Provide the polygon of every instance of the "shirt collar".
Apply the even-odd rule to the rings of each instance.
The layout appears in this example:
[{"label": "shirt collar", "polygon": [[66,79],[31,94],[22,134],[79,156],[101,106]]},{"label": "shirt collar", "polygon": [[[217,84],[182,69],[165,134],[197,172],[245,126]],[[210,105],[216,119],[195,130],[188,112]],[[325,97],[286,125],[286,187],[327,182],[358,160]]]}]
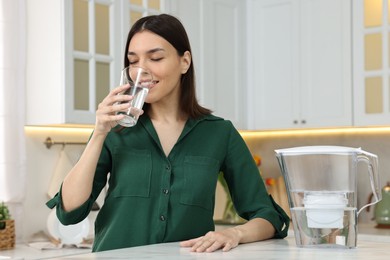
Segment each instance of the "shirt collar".
[{"label": "shirt collar", "polygon": [[[179,141],[187,135],[193,129],[200,123],[204,121],[215,121],[224,120],[221,118],[211,114],[209,115],[205,115],[201,117],[196,119],[190,118],[188,119],[180,136],[178,141]],[[152,138],[159,144],[159,139],[156,131],[148,115],[143,115],[138,120],[143,126]]]}]

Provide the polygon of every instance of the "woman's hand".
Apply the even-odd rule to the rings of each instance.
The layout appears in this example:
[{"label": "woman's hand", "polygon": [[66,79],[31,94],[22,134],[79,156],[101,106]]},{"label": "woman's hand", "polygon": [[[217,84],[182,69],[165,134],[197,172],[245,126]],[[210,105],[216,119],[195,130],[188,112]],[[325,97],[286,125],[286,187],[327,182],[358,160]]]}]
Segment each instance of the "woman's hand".
[{"label": "woman's hand", "polygon": [[247,243],[252,242],[259,241],[272,238],[275,234],[275,230],[271,223],[264,219],[260,218],[255,218],[250,220],[244,224],[240,225],[217,232],[210,231],[204,236],[198,238],[192,239],[185,241],[183,241],[179,244],[183,247],[191,247],[191,251],[196,252],[212,252],[217,250],[222,249],[222,251],[228,251],[236,247],[241,243]]},{"label": "woman's hand", "polygon": [[233,248],[237,247],[241,239],[241,233],[238,229],[234,228],[230,228],[218,232],[210,231],[206,235],[201,237],[180,242],[181,247],[191,247],[191,252],[213,252],[220,249],[225,252],[230,250]]},{"label": "woman's hand", "polygon": [[[106,134],[114,127],[119,123],[116,122],[120,120],[125,116],[121,114],[116,115],[118,111],[126,111],[130,107],[130,103],[128,101],[132,100],[133,97],[129,95],[117,95],[130,87],[129,84],[127,84],[115,88],[108,94],[98,106],[96,113],[96,121],[95,125],[94,134]],[[118,102],[126,102],[122,104]]]}]

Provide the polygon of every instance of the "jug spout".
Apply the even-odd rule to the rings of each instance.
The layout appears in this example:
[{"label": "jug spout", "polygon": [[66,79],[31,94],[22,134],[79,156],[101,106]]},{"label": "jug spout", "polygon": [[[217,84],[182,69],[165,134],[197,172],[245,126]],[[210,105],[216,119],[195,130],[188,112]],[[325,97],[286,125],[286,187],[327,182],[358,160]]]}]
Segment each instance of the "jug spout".
[{"label": "jug spout", "polygon": [[357,201],[357,164],[363,162],[367,164],[367,170],[374,196],[372,204],[380,200],[378,168],[378,159],[376,155],[364,151],[359,148],[355,148],[336,146],[306,146],[275,150],[280,169],[285,181],[297,246],[308,247],[340,247],[351,248],[356,247],[357,229],[357,218],[359,213],[365,206],[358,210]]}]

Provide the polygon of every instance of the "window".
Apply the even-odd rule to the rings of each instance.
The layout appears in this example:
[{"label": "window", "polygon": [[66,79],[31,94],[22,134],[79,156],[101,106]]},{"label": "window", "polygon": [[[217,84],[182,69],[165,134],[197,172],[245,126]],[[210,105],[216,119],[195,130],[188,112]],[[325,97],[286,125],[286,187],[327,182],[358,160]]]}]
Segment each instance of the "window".
[{"label": "window", "polygon": [[384,69],[384,60],[383,45],[384,43],[383,38],[388,36],[383,33],[383,29],[387,27],[387,23],[383,23],[383,19],[382,10],[387,1],[377,0],[364,0],[364,58],[365,84],[365,112],[368,114],[372,114],[383,113],[384,111],[383,96],[384,94],[383,83],[387,82],[382,80],[386,73]]},{"label": "window", "polygon": [[154,14],[159,14],[161,9],[160,2],[160,0],[129,0],[129,9],[130,25],[134,24],[139,18],[149,15]]}]

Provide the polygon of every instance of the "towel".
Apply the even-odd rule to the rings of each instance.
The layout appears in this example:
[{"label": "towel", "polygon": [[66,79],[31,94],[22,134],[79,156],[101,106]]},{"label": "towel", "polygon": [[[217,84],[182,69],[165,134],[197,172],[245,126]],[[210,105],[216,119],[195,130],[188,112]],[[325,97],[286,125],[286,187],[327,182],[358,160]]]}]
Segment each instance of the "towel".
[{"label": "towel", "polygon": [[73,167],[74,166],[74,162],[70,159],[65,149],[62,149],[59,156],[54,172],[51,179],[47,193],[50,198],[53,198],[57,192],[58,192],[63,181],[65,177],[68,173]]},{"label": "towel", "polygon": [[82,243],[76,244],[62,244],[60,240],[56,239],[50,235],[46,234],[45,232],[41,230],[31,235],[31,236],[28,240],[27,245],[35,249],[44,250],[70,248],[92,248],[93,241],[93,237],[83,239]]}]

